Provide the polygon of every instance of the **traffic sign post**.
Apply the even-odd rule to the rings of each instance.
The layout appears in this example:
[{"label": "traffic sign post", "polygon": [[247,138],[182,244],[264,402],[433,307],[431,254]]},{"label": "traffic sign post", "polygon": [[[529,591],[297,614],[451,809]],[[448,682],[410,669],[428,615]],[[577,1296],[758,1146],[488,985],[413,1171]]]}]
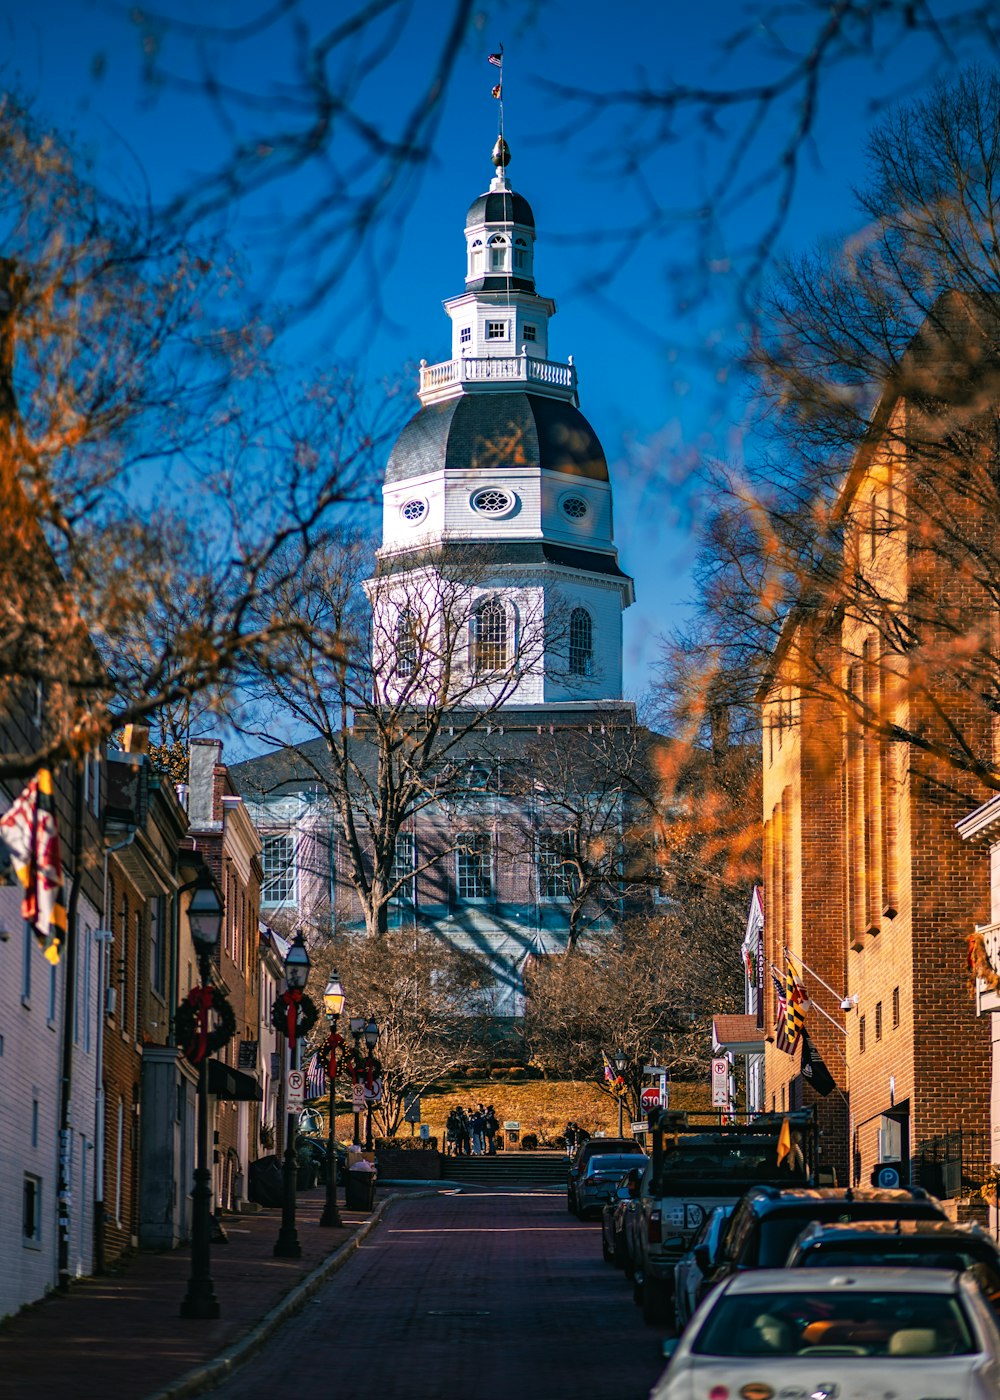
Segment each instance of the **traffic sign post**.
[{"label": "traffic sign post", "polygon": [[647,1085],[642,1089],[640,1097],[640,1111],[648,1117],[650,1110],[665,1106],[661,1099],[661,1091],[659,1085]]},{"label": "traffic sign post", "polygon": [[286,1081],[286,1109],[288,1113],[300,1112],[304,1105],[304,1096],[305,1076],[303,1071],[299,1069],[290,1069],[287,1074]]},{"label": "traffic sign post", "polygon": [[712,1060],[711,1073],[711,1102],[713,1108],[727,1109],[729,1105],[729,1063],[727,1059],[719,1057]]}]

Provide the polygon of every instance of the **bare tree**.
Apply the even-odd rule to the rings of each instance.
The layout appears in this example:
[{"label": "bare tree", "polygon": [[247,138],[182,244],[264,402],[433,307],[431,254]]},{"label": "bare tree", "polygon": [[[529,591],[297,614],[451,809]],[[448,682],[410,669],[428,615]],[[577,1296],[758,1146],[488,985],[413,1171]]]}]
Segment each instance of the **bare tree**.
[{"label": "bare tree", "polygon": [[385,1136],[395,1136],[402,1122],[407,1098],[425,1091],[456,1068],[483,1061],[490,1002],[490,971],[475,954],[450,948],[434,935],[411,927],[388,931],[382,939],[333,939],[316,949],[316,972],[324,979],[336,967],[347,990],[346,1015],[374,1017],[380,1030],[375,1053],[380,1066],[382,1097],[373,1115]]},{"label": "bare tree", "polygon": [[[398,835],[408,821],[467,793],[469,763],[477,756],[477,738],[538,670],[554,634],[543,613],[542,591],[527,586],[513,597],[495,587],[496,572],[488,549],[468,551],[457,564],[438,557],[409,562],[406,571],[375,570],[363,538],[335,538],[301,558],[274,595],[283,616],[301,620],[283,647],[263,656],[255,689],[258,706],[241,721],[243,731],[257,742],[283,752],[304,779],[326,798],[369,934],[385,936],[390,903],[406,883],[456,849],[455,832],[448,832],[416,868],[395,869]],[[260,803],[268,794],[246,788],[247,797]]]},{"label": "bare tree", "polygon": [[778,638],[800,694],[820,696],[862,726],[995,789],[1000,786],[991,719],[1000,706],[1000,652],[997,645],[1000,563],[992,522],[1000,505],[996,464],[1000,392],[1000,264],[996,254],[994,195],[1000,168],[1000,84],[993,75],[973,73],[889,118],[871,137],[871,183],[861,198],[867,226],[851,245],[823,249],[787,265],[766,304],[766,321],[751,354],[764,412],[765,449],[744,472],[718,465],[710,475],[719,499],[702,563],[704,616],[685,649],[688,693],[697,709],[699,691],[745,707],[749,689],[767,674]]}]

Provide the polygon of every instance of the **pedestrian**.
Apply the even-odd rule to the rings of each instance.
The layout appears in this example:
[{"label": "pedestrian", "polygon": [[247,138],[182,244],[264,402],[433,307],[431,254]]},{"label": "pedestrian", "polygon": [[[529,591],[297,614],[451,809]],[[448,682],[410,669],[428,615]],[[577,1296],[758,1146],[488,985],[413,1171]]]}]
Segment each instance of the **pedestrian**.
[{"label": "pedestrian", "polygon": [[496,1139],[499,1129],[499,1124],[493,1104],[487,1106],[486,1111],[485,1131],[488,1155],[495,1155],[497,1150]]},{"label": "pedestrian", "polygon": [[572,1157],[575,1151],[577,1143],[577,1126],[575,1122],[570,1120],[567,1124],[564,1130],[565,1149],[568,1157]]},{"label": "pedestrian", "polygon": [[460,1105],[456,1109],[459,1121],[458,1125],[459,1139],[459,1155],[470,1155],[470,1132],[469,1121],[464,1109]]},{"label": "pedestrian", "polygon": [[446,1120],[446,1155],[452,1156],[457,1155],[460,1149],[460,1120],[457,1107],[453,1106]]},{"label": "pedestrian", "polygon": [[472,1150],[474,1155],[482,1155],[484,1139],[485,1113],[484,1106],[480,1105],[471,1109],[469,1117],[472,1142]]}]

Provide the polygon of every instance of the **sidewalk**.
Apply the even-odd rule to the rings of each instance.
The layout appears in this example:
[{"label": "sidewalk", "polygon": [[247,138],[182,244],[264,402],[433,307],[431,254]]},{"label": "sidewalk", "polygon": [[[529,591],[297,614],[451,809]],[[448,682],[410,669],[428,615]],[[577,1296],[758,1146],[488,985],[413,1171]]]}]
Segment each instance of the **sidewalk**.
[{"label": "sidewalk", "polygon": [[[346,1228],[336,1230],[317,1226],[325,1198],[322,1187],[297,1195],[297,1231],[303,1254],[300,1260],[274,1258],[272,1250],[280,1226],[281,1210],[267,1208],[254,1215],[224,1217],[229,1243],[212,1245],[211,1272],[222,1316],[216,1321],[188,1321],[178,1316],[190,1272],[190,1250],[131,1255],[105,1277],[79,1280],[66,1295],[53,1294],[0,1326],[0,1397],[4,1400],[143,1400],[168,1388],[188,1372],[209,1362],[246,1334],[308,1276],[369,1223],[366,1214],[340,1209]],[[390,1193],[380,1188],[376,1199],[375,1218],[384,1209]]]}]

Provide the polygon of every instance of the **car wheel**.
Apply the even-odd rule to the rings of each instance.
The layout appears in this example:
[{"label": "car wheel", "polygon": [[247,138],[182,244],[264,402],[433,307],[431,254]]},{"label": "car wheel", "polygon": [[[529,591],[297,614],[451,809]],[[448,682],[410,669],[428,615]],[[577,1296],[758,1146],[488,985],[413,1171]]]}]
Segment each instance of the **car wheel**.
[{"label": "car wheel", "polygon": [[660,1280],[647,1279],[644,1283],[641,1304],[643,1320],[650,1325],[662,1325],[669,1315],[672,1298],[672,1290]]},{"label": "car wheel", "polygon": [[609,1248],[606,1234],[602,1228],[602,1255],[605,1262],[610,1263],[615,1263],[615,1255],[613,1250]]}]

